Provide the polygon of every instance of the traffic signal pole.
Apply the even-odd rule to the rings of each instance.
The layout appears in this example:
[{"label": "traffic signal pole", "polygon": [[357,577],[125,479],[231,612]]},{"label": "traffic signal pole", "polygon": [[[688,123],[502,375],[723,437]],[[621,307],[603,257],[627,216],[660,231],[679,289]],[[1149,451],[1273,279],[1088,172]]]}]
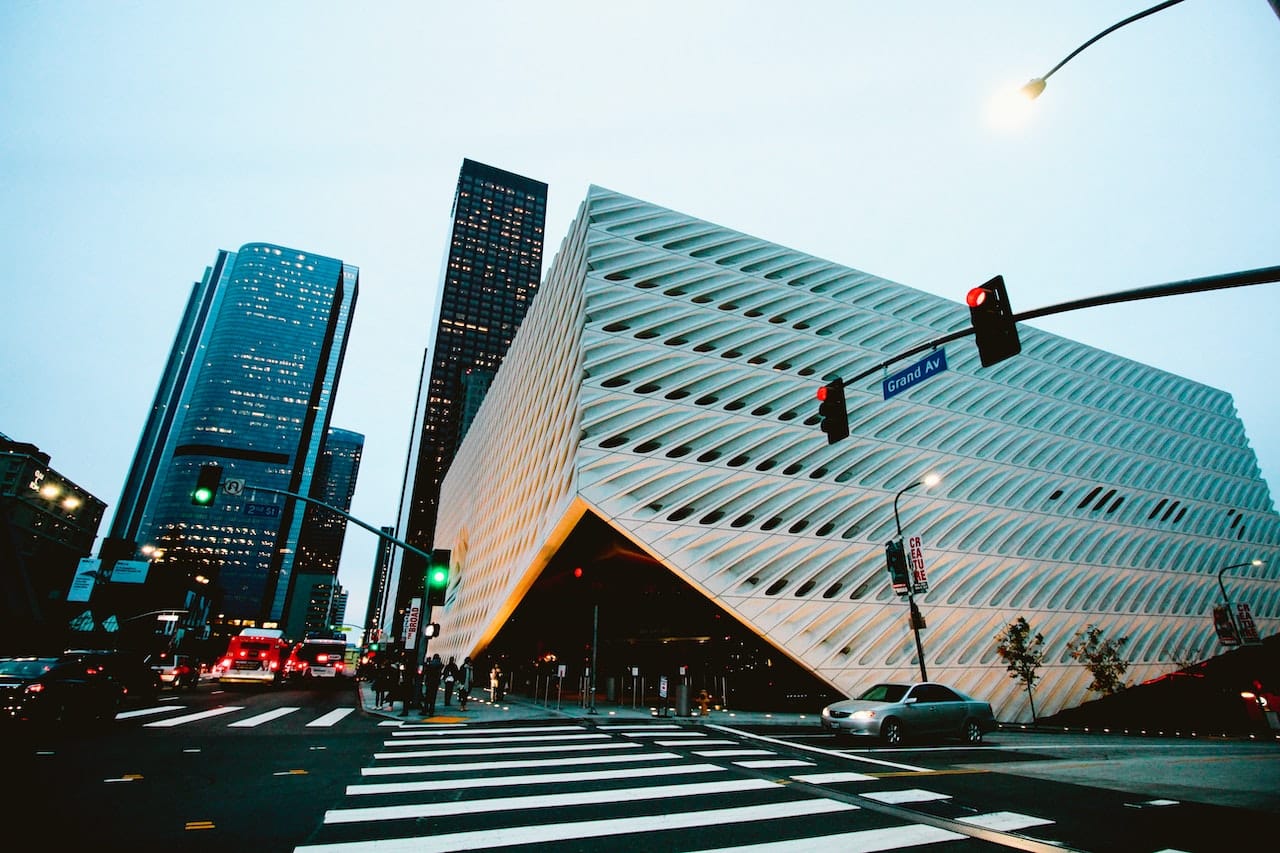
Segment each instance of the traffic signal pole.
[{"label": "traffic signal pole", "polygon": [[261,486],[246,486],[247,489],[266,492],[291,497],[323,508],[337,514],[380,537],[397,545],[425,559],[430,563],[431,555],[405,542],[395,538],[344,511],[315,499],[297,493]]},{"label": "traffic signal pole", "polygon": [[[1267,267],[1155,285],[1075,300],[1015,314],[1012,319],[1017,322],[1096,306],[1276,282],[1280,282],[1280,266]],[[934,339],[896,355],[857,375],[844,383],[845,387],[864,379],[905,358],[934,349],[943,344],[974,334],[975,330],[970,327]]]},{"label": "traffic signal pole", "polygon": [[[245,488],[290,497],[324,508],[340,516],[385,540],[425,559],[429,566],[432,562],[432,555],[390,535],[342,510],[310,497],[297,493],[267,487],[246,485]],[[417,669],[421,665],[426,646],[426,640],[424,630],[425,625],[430,623],[430,606],[425,604],[424,594],[424,607],[419,619],[418,633],[423,636],[416,642],[415,665],[409,679],[412,693],[416,695],[418,687]],[[408,714],[412,699],[405,698],[404,715]]]}]

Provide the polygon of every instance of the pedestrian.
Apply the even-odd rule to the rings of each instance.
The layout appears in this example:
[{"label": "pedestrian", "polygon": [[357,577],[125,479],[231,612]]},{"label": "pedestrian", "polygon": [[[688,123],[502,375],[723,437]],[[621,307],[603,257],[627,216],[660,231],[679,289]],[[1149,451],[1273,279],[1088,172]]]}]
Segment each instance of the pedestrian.
[{"label": "pedestrian", "polygon": [[458,667],[454,656],[450,656],[448,661],[443,669],[442,676],[444,687],[444,703],[446,707],[450,706],[452,701],[456,681],[458,673]]},{"label": "pedestrian", "polygon": [[464,659],[463,663],[459,670],[456,685],[458,693],[459,703],[460,710],[466,710],[469,694],[472,687],[474,676],[474,669],[472,660],[469,656]]},{"label": "pedestrian", "polygon": [[378,663],[374,678],[375,707],[380,710],[387,702],[394,687],[396,674],[389,660],[385,658]]},{"label": "pedestrian", "polygon": [[443,667],[439,654],[434,654],[424,667],[423,686],[424,691],[423,706],[424,711],[427,716],[434,716],[436,712],[437,697],[439,692]]},{"label": "pedestrian", "polygon": [[499,664],[495,663],[491,670],[490,677],[491,700],[496,703],[502,701],[503,695],[503,684],[502,686],[503,673]]}]

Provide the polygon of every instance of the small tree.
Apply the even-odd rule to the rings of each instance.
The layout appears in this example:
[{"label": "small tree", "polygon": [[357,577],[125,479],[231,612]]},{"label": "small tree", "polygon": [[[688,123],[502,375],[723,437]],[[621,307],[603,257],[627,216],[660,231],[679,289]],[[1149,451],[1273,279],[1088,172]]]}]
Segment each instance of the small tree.
[{"label": "small tree", "polygon": [[1126,636],[1116,640],[1104,639],[1100,628],[1091,624],[1077,634],[1068,644],[1067,649],[1072,658],[1083,663],[1090,672],[1094,679],[1087,689],[1107,695],[1117,693],[1125,687],[1123,677],[1130,662],[1120,655],[1120,649],[1128,641]]},{"label": "small tree", "polygon": [[1031,707],[1033,725],[1037,718],[1032,689],[1039,677],[1037,673],[1043,662],[1045,654],[1043,649],[1044,639],[1042,634],[1038,633],[1032,635],[1030,626],[1026,619],[1020,616],[1016,621],[1009,624],[996,636],[997,652],[1005,662],[1010,678],[1019,679],[1025,685]]}]

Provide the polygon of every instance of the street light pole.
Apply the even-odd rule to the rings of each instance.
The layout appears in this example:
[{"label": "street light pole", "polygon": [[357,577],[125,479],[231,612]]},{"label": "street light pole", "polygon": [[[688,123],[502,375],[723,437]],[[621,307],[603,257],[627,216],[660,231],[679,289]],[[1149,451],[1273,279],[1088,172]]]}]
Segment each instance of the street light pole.
[{"label": "street light pole", "polygon": [[1226,571],[1249,566],[1259,567],[1265,563],[1260,559],[1254,559],[1250,561],[1226,566],[1220,569],[1217,574],[1220,591],[1222,595],[1224,604],[1228,607],[1228,613],[1230,613],[1231,603],[1225,591],[1225,587],[1223,583],[1223,575]]},{"label": "street light pole", "polygon": [[[919,625],[919,612],[914,601],[914,574],[909,572],[907,587],[907,596],[909,607],[909,616],[914,636],[922,682],[928,680],[927,672]],[[921,485],[930,487],[938,482],[938,478],[934,475],[929,475],[923,479],[914,482],[898,491],[895,496],[893,505],[895,522],[899,544],[902,539],[902,531],[898,507],[899,498],[907,491]]]},{"label": "street light pole", "polygon": [[[1044,90],[1047,79],[1073,58],[1094,43],[1110,33],[1128,24],[1183,1],[1181,0],[1166,0],[1159,4],[1137,13],[1107,28],[1079,46],[1066,57],[1041,77],[1034,78],[1022,87],[1022,91],[1028,98],[1034,99]],[[1279,8],[1276,14],[1280,14]]]}]

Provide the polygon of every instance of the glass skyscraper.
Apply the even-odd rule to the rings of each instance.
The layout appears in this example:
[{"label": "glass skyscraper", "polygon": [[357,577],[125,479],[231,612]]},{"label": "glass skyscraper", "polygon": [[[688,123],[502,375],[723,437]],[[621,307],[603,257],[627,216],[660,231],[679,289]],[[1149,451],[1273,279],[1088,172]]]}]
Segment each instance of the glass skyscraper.
[{"label": "glass skyscraper", "polygon": [[[193,289],[112,523],[110,540],[126,552],[137,548],[153,555],[147,585],[153,605],[158,594],[165,596],[164,606],[193,610],[188,618],[194,626],[200,599],[219,622],[256,623],[281,619],[305,515],[301,503],[255,487],[313,495],[357,295],[358,269],[339,260],[267,243],[250,243],[234,253],[223,251]],[[223,486],[212,507],[193,506],[190,496],[200,469],[206,462],[221,465]]]},{"label": "glass skyscraper", "polygon": [[[440,483],[469,424],[535,296],[541,276],[547,184],[467,159],[463,163],[455,194],[450,246],[441,283],[436,325],[423,364],[397,523],[400,538],[424,551],[432,549]],[[388,592],[396,596],[383,611],[385,621],[393,618],[397,606],[403,606],[420,586],[421,560],[396,549]]]}]

